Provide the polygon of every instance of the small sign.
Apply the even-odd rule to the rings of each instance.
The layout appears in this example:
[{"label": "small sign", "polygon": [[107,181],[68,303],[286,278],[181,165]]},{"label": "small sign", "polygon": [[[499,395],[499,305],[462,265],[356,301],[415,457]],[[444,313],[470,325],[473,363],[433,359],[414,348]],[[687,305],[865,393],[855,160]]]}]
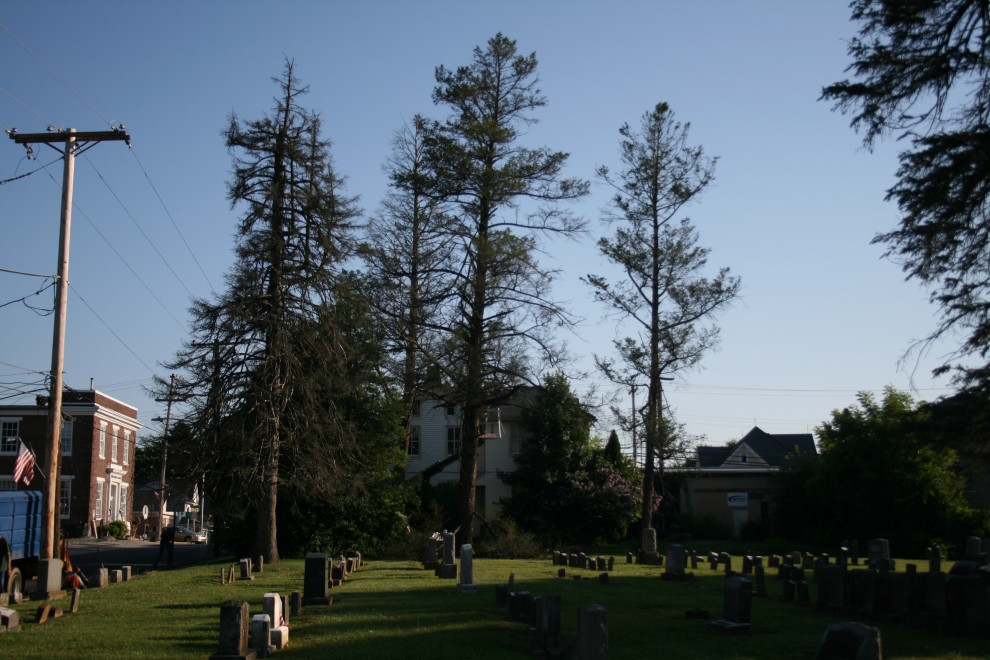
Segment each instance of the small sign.
[{"label": "small sign", "polygon": [[730,508],[748,508],[748,493],[746,492],[727,493],[727,503]]},{"label": "small sign", "polygon": [[149,513],[149,509],[147,505],[144,505],[141,512],[143,520],[147,520]]}]

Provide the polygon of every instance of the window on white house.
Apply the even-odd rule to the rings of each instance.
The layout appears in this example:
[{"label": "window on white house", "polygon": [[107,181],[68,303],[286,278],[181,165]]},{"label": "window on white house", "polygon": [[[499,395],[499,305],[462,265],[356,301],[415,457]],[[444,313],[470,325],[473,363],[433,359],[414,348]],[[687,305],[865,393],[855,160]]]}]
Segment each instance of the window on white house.
[{"label": "window on white house", "polygon": [[412,456],[418,456],[420,453],[420,427],[416,425],[410,426],[410,432],[408,454]]},{"label": "window on white house", "polygon": [[0,454],[17,454],[18,446],[17,440],[19,435],[19,420],[13,420],[9,419],[0,421]]},{"label": "window on white house", "polygon": [[62,455],[71,455],[73,447],[73,421],[71,418],[67,420],[63,419],[60,431],[60,442]]},{"label": "window on white house", "polygon": [[446,415],[451,416],[455,415],[456,409],[457,408],[453,405],[447,405],[446,408]]},{"label": "window on white house", "polygon": [[112,430],[111,437],[111,461],[116,463],[118,459],[118,450],[119,428],[114,426]]},{"label": "window on white house", "polygon": [[106,437],[107,425],[105,422],[101,422],[100,426],[99,435],[99,458],[106,458]]},{"label": "window on white house", "polygon": [[123,464],[127,465],[129,462],[129,452],[131,432],[128,430],[124,430],[123,449]]},{"label": "window on white house", "polygon": [[451,456],[459,453],[461,444],[461,429],[457,426],[448,426],[446,430],[447,432],[447,455]]},{"label": "window on white house", "polygon": [[509,437],[509,447],[511,455],[517,455],[521,453],[521,435],[520,428],[514,424],[510,426]]}]

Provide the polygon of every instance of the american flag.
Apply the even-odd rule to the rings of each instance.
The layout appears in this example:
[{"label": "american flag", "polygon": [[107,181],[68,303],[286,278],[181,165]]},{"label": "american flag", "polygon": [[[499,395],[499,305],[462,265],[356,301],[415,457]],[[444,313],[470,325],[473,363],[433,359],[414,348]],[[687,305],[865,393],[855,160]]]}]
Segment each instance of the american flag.
[{"label": "american flag", "polygon": [[29,485],[34,477],[35,456],[27,446],[18,438],[19,450],[14,469],[13,478],[15,483],[22,481],[25,486]]}]

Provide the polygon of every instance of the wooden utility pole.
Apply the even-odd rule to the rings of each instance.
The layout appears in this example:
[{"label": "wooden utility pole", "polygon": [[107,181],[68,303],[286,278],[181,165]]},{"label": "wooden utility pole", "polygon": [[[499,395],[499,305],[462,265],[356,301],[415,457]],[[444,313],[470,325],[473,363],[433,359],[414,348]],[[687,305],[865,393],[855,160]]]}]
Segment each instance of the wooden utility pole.
[{"label": "wooden utility pole", "polygon": [[45,469],[47,482],[43,500],[43,528],[40,559],[50,559],[55,557],[58,517],[56,513],[60,500],[60,439],[64,354],[64,341],[67,307],[69,251],[75,156],[101,141],[121,140],[129,142],[130,136],[121,128],[110,131],[92,132],[77,132],[73,129],[35,134],[18,134],[14,128],[8,133],[15,143],[27,145],[38,143],[52,145],[64,142],[63,184],[61,202],[61,213],[52,355]]},{"label": "wooden utility pole", "polygon": [[[164,520],[166,509],[166,468],[168,441],[170,427],[175,381],[183,380],[174,374],[171,374],[167,402],[167,413],[165,423],[164,434],[162,440],[162,456],[160,488],[159,515],[157,529],[157,539],[161,541],[164,524]],[[155,400],[162,401],[160,398]]]}]

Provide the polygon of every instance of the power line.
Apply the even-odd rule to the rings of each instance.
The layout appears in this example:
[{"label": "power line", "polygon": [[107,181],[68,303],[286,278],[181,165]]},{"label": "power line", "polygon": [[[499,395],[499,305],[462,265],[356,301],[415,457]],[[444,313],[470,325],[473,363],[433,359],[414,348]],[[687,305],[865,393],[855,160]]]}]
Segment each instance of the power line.
[{"label": "power line", "polygon": [[48,163],[31,171],[5,179],[0,180],[0,185],[6,184],[15,181],[25,178],[52,165],[53,164],[61,161],[61,158],[56,158]]},{"label": "power line", "polygon": [[[7,27],[0,23],[0,27],[40,64],[47,70],[73,94],[83,103],[93,111],[99,118],[112,127],[114,125],[104,117],[84,98],[53,70],[11,32]],[[51,125],[51,122],[47,122]]]},{"label": "power line", "polygon": [[214,290],[212,283],[190,246],[164,201],[157,188],[152,181],[150,177],[137,155],[135,150],[131,148],[131,153],[162,206],[165,212],[193,260],[196,264],[204,278],[210,287],[211,291]]},{"label": "power line", "polygon": [[86,162],[93,168],[97,175],[128,217],[154,251],[190,297],[194,297],[192,293],[181,278],[150,238],[127,208],[122,201],[90,159],[85,158]]},{"label": "power line", "polygon": [[54,126],[54,124],[38,112],[26,104],[4,88],[0,88],[2,92],[14,101],[43,121],[47,126]]},{"label": "power line", "polygon": [[[181,330],[185,330],[184,326],[171,312],[149,286],[137,273],[115,247],[111,244],[109,240],[79,206],[73,201],[73,208],[85,219],[91,227],[130,272],[134,277],[146,290],[151,296],[173,320]],[[52,176],[53,183],[58,184]]]},{"label": "power line", "polygon": [[154,375],[154,370],[145,363],[139,355],[133,350],[129,346],[104,320],[86,300],[81,296],[76,288],[70,284],[69,286],[77,296],[84,304],[117,340],[122,346],[150,372]]},{"label": "power line", "polygon": [[33,293],[4,303],[0,303],[0,308],[6,307],[20,302],[26,307],[40,316],[50,316],[54,311],[54,307],[48,308],[35,307],[27,302],[28,299],[41,294],[55,285],[56,281],[54,277],[48,276],[52,281],[42,285],[40,289]]}]

